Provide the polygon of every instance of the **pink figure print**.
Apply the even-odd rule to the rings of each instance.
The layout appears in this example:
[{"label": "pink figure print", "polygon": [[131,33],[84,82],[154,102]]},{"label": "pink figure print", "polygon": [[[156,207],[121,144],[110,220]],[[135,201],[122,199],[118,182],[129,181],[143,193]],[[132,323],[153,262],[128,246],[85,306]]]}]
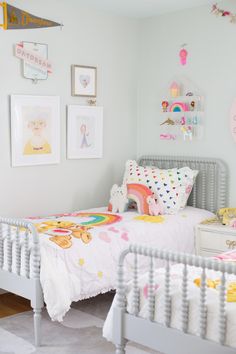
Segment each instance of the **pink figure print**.
[{"label": "pink figure print", "polygon": [[88,144],[87,138],[89,135],[89,131],[88,133],[86,124],[82,124],[80,128],[80,131],[82,136],[81,149],[90,147],[91,145],[92,144]]}]

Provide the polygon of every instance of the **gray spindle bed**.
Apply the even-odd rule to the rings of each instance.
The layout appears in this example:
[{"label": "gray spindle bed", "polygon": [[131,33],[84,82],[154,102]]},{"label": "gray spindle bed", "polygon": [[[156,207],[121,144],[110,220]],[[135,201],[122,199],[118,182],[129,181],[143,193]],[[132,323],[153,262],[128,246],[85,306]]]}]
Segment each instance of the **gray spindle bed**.
[{"label": "gray spindle bed", "polygon": [[[236,349],[225,345],[227,328],[226,303],[226,274],[232,274],[236,276],[236,263],[226,263],[213,259],[161,250],[153,249],[137,245],[130,245],[128,249],[122,252],[119,260],[118,269],[118,281],[116,301],[113,311],[113,326],[112,341],[116,346],[116,354],[125,354],[126,341],[132,341],[148,347],[166,354],[236,354]],[[206,294],[207,285],[206,278],[206,270],[213,270],[221,272],[221,284],[219,292],[218,342],[211,341],[206,339],[207,327],[207,317]],[[193,335],[188,333],[189,306],[188,291],[188,266],[195,266],[201,268],[201,279],[199,309],[199,335]],[[170,320],[172,312],[172,306],[170,290],[171,281],[170,274],[170,262],[180,263],[183,264],[181,298],[182,296],[181,316],[182,320],[181,331],[170,327]],[[165,325],[154,322],[155,305],[154,286],[154,260],[161,260],[166,262],[165,271]],[[140,290],[138,286],[138,271],[137,262],[138,256],[144,256],[148,257],[150,261],[148,281],[148,320],[139,315]],[[130,254],[134,254],[133,296],[132,300],[134,309],[131,314],[127,311],[125,274],[124,267],[125,257]]]},{"label": "gray spindle bed", "polygon": [[[40,344],[40,327],[41,311],[44,305],[43,299],[43,295],[40,283],[40,249],[39,236],[33,224],[23,220],[8,218],[0,218],[0,288],[24,297],[30,300],[34,312],[35,342],[36,346]],[[138,162],[144,166],[150,165],[162,168],[170,168],[188,166],[193,169],[199,170],[199,174],[190,198],[188,204],[192,206],[208,210],[214,212],[218,209],[227,205],[227,170],[225,164],[221,161],[217,159],[212,159],[189,157],[149,156],[144,156]],[[20,234],[22,234],[22,226],[25,230],[24,235],[23,253],[22,251],[22,243],[20,243]],[[33,246],[29,248],[29,235],[31,235]],[[123,353],[122,347],[119,352],[119,348],[117,353]],[[24,269],[24,274],[22,274],[22,266]],[[120,287],[120,293],[124,291]],[[119,313],[123,313],[123,308]],[[7,232],[3,231],[7,228]],[[13,254],[13,247],[15,251]]]}]

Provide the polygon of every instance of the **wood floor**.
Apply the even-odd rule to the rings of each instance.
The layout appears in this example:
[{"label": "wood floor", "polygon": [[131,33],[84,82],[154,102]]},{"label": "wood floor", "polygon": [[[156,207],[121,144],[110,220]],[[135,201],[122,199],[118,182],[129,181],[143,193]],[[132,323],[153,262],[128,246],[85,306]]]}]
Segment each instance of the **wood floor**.
[{"label": "wood floor", "polygon": [[9,316],[23,312],[31,310],[30,303],[30,301],[23,298],[10,293],[0,294],[0,318],[6,317]]}]

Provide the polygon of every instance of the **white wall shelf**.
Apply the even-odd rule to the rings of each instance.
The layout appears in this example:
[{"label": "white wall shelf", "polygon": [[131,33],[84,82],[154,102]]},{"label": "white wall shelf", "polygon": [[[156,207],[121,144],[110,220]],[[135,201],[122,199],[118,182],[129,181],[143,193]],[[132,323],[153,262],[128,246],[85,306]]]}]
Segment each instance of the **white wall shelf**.
[{"label": "white wall shelf", "polygon": [[169,95],[165,96],[161,103],[162,110],[159,114],[160,138],[162,140],[181,141],[191,141],[198,140],[202,139],[203,135],[204,111],[204,97],[200,94],[196,94],[196,90],[192,91],[194,95],[182,94],[190,92],[189,87],[181,82],[178,82],[179,88],[178,92],[181,94],[173,98],[173,92],[171,86],[169,89]]}]

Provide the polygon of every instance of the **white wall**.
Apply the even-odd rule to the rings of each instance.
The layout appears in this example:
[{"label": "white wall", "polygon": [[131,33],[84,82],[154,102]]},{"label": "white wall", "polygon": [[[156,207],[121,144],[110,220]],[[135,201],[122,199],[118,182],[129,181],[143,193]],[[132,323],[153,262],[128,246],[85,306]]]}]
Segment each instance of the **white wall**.
[{"label": "white wall", "polygon": [[[62,212],[106,204],[108,199],[110,187],[115,182],[120,182],[125,160],[136,156],[136,140],[137,136],[136,125],[137,108],[136,93],[137,21],[109,15],[89,10],[81,6],[77,0],[40,0],[16,0],[9,3],[33,14],[64,23],[62,32],[59,28],[27,30],[0,31],[0,149],[0,215],[18,216]],[[10,168],[10,131],[9,94],[57,95],[61,96],[61,164],[35,167]],[[71,64],[93,65],[98,67],[98,105],[104,106],[104,159],[90,160],[66,160],[66,104],[84,104],[84,99],[71,97],[70,90],[71,85],[70,72]],[[23,78],[20,73],[21,68],[20,61],[13,56],[13,46],[19,41],[31,41],[49,44],[49,58],[53,64],[53,74],[46,82],[40,82],[36,85]]]},{"label": "white wall", "polygon": [[[227,18],[218,18],[210,14],[210,7],[202,7],[192,10],[188,10],[142,21],[139,29],[140,45],[139,80],[139,113],[138,136],[138,155],[149,154],[189,155],[196,156],[217,157],[223,159],[230,168],[230,202],[231,206],[236,206],[236,146],[231,137],[229,127],[229,112],[232,101],[236,96],[236,49],[235,45],[236,31],[236,25],[230,24]],[[205,137],[203,141],[190,143],[159,141],[160,131],[159,127],[160,121],[161,102],[166,93],[167,84],[177,75],[182,75],[193,81],[205,93],[206,103]],[[188,43],[189,59],[187,67],[183,67],[179,64],[178,55],[182,43]],[[233,10],[231,2],[225,3],[221,6]]]},{"label": "white wall", "polygon": [[[0,31],[0,163],[0,215],[18,216],[62,212],[106,204],[110,187],[115,182],[120,182],[125,159],[146,154],[194,155],[198,156],[219,157],[226,161],[230,169],[230,205],[236,205],[236,186],[235,145],[229,132],[229,111],[231,103],[236,95],[236,80],[234,76],[236,65],[236,52],[234,44],[236,32],[236,26],[231,24],[225,19],[213,17],[209,12],[209,7],[202,7],[140,21],[114,16],[84,7],[77,0],[43,0],[39,2],[35,0],[15,0],[12,4],[40,16],[64,23],[63,31],[58,28],[33,30]],[[57,95],[61,96],[61,164],[35,167],[10,168],[10,129],[9,94]],[[98,67],[98,104],[104,106],[104,158],[96,160],[66,160],[66,104],[83,104],[85,99],[70,97],[70,64],[79,64],[94,65]],[[187,143],[179,142],[168,143],[159,140],[160,104],[168,84],[176,75],[184,75],[201,88],[206,98],[205,139],[200,142]],[[34,85],[20,75],[21,66],[19,60],[13,56],[13,45],[22,40],[46,43],[49,45],[49,57],[54,66],[53,75],[46,81]],[[189,59],[187,67],[180,66],[178,56],[180,45],[188,42]],[[137,111],[138,113],[138,135],[137,132]],[[138,106],[136,92],[138,86]]]}]

